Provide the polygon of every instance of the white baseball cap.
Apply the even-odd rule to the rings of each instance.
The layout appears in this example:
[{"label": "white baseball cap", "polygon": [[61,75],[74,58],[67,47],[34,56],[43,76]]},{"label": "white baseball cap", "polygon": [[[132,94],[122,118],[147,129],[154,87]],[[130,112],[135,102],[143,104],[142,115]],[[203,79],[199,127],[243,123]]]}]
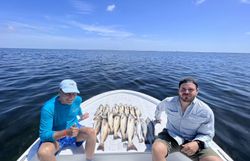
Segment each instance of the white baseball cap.
[{"label": "white baseball cap", "polygon": [[61,81],[60,85],[60,89],[65,93],[80,93],[77,87],[77,83],[73,80],[69,79],[64,79],[66,80]]}]

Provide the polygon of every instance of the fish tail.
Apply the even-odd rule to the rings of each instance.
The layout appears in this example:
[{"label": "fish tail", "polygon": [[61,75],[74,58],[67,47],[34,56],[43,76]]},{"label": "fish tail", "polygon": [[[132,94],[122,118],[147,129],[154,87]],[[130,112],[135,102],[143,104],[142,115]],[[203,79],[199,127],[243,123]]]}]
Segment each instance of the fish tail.
[{"label": "fish tail", "polygon": [[129,144],[127,148],[127,151],[132,150],[136,150],[137,152],[137,149],[133,143],[131,144]]},{"label": "fish tail", "polygon": [[149,140],[147,138],[145,141],[145,144],[150,144]]},{"label": "fish tail", "polygon": [[101,150],[104,151],[104,144],[102,143],[101,142],[97,148],[97,150]]}]

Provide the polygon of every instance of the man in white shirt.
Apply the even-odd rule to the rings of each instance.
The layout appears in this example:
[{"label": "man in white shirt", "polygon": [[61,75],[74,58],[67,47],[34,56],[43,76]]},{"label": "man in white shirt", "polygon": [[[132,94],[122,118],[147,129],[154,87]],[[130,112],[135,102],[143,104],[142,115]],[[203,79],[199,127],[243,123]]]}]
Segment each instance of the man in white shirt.
[{"label": "man in white shirt", "polygon": [[[198,93],[198,84],[194,79],[190,78],[185,78],[179,82],[179,88],[178,92],[179,96],[169,97],[163,100],[157,107],[155,112],[155,116],[156,122],[160,122],[160,116],[162,111],[165,111],[167,113],[168,117],[166,128],[159,134],[152,147],[152,161],[165,161],[169,153],[176,151],[180,151],[187,156],[193,160],[206,161],[222,161],[220,157],[209,147],[209,142],[211,142],[215,132],[214,129],[214,115],[212,111],[207,104],[200,100],[196,97]],[[183,142],[180,146],[175,139],[173,139],[177,137],[183,139]]]}]

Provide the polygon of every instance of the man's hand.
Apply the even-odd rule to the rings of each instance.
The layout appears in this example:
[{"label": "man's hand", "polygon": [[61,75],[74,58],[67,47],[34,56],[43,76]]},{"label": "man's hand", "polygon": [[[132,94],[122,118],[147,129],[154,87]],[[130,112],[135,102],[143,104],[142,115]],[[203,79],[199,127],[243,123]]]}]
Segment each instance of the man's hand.
[{"label": "man's hand", "polygon": [[79,131],[79,129],[75,126],[77,125],[74,125],[70,127],[71,128],[66,130],[68,136],[72,137],[76,137],[78,135]]},{"label": "man's hand", "polygon": [[181,147],[181,152],[182,152],[188,155],[188,156],[192,156],[193,155],[199,150],[199,146],[197,142],[195,141],[194,141],[181,145],[182,149]]},{"label": "man's hand", "polygon": [[83,114],[80,119],[81,120],[87,119],[89,116],[89,112],[88,114],[87,112]]}]

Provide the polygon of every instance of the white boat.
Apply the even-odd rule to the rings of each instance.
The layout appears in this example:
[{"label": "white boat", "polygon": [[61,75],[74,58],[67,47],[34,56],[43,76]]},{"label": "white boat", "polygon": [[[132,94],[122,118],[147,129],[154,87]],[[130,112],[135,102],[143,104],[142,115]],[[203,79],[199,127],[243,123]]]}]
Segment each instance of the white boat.
[{"label": "white boat", "polygon": [[[94,120],[93,122],[94,115],[96,111],[100,105],[109,105],[109,107],[113,107],[116,104],[130,105],[138,107],[140,110],[144,119],[148,117],[152,120],[154,119],[154,112],[156,107],[160,100],[154,98],[148,95],[134,91],[128,90],[114,90],[97,95],[87,100],[81,104],[81,106],[83,113],[88,112],[89,114],[89,118],[80,122],[82,124],[85,126],[93,127]],[[151,144],[139,143],[138,138],[134,136],[133,141],[134,145],[137,147],[137,151],[133,150],[127,151],[127,142],[121,142],[121,139],[114,140],[112,135],[109,135],[104,143],[105,149],[104,151],[98,150],[97,149],[99,143],[96,144],[96,149],[94,157],[94,161],[109,161],[113,160],[126,161],[151,161]],[[56,157],[58,161],[66,161],[70,160],[79,161],[85,160],[85,156],[84,149],[85,145],[78,148],[74,147],[66,148],[62,150],[58,153]],[[36,161],[38,160],[36,152],[40,141],[38,138],[23,154],[17,161]],[[214,151],[225,161],[233,161],[215,142],[211,142],[211,146]],[[179,152],[169,154],[168,161],[191,161],[186,156]],[[161,118],[163,123],[155,125],[155,135],[161,131],[166,125],[167,117],[163,112]],[[98,134],[97,138],[100,136]]]}]

